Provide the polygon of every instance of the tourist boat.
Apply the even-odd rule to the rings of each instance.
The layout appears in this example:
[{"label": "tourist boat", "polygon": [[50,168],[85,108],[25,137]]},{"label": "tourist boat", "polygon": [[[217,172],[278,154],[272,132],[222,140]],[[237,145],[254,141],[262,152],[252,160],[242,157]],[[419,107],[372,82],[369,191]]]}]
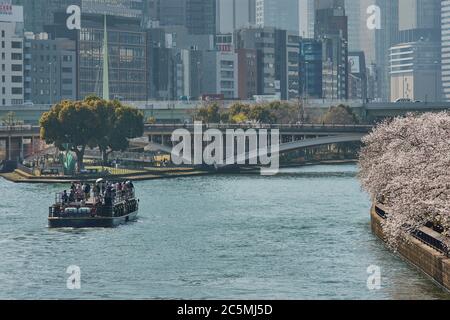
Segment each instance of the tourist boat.
[{"label": "tourist boat", "polygon": [[49,228],[113,228],[126,223],[137,220],[139,205],[139,199],[135,198],[134,187],[133,189],[120,191],[114,194],[109,200],[101,196],[91,197],[85,201],[83,200],[70,202],[60,193],[56,194],[55,202],[49,209],[48,224]]}]

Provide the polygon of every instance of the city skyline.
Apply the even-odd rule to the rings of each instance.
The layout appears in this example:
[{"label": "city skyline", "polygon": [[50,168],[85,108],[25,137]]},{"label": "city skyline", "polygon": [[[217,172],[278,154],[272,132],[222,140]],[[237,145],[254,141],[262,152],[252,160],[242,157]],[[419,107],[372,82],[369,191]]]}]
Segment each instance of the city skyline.
[{"label": "city skyline", "polygon": [[[11,95],[13,89],[6,86],[6,78],[16,85],[22,79],[22,88],[14,87],[15,96],[0,101],[4,105],[11,104],[52,102],[64,98],[82,98],[91,93],[99,94],[102,83],[101,70],[102,26],[90,23],[106,14],[111,34],[109,44],[111,83],[117,83],[122,89],[113,89],[110,97],[130,101],[154,99],[177,100],[183,97],[194,100],[206,95],[223,95],[223,99],[252,98],[260,96],[283,100],[296,99],[306,93],[303,87],[309,67],[302,66],[301,45],[300,39],[320,40],[322,44],[322,73],[313,72],[321,81],[322,92],[313,94],[318,99],[352,99],[393,102],[405,96],[405,87],[412,89],[405,99],[433,101],[448,99],[444,87],[449,80],[446,73],[445,34],[441,37],[440,30],[445,28],[445,1],[440,8],[439,1],[407,0],[386,1],[382,0],[286,0],[282,1],[254,0],[237,1],[233,0],[122,0],[118,1],[80,0],[71,3],[81,7],[81,31],[67,30],[64,25],[68,15],[65,11],[70,2],[56,2],[45,0],[48,7],[45,14],[38,11],[35,2],[24,0],[1,0],[5,3],[22,6],[23,17],[14,33],[22,34],[21,57],[22,71],[6,71],[11,62],[4,61],[2,91]],[[416,50],[423,47],[419,42],[425,41],[431,49],[428,60],[414,59],[414,70],[405,68],[393,71],[397,64],[392,55],[396,47],[406,46]],[[349,71],[348,56],[349,51],[365,53],[359,57],[367,70],[356,75]],[[67,59],[63,51],[69,45],[73,62],[71,67],[60,65],[45,69],[42,63]],[[31,39],[34,46],[47,48],[55,43],[68,42],[54,53],[27,49]],[[216,65],[227,64],[227,56],[236,56],[229,62],[232,69],[219,71]],[[377,28],[372,29],[367,26],[369,19],[375,19]],[[378,16],[371,16],[374,7],[379,9]],[[49,74],[43,74],[38,70],[54,70]],[[12,21],[3,21],[5,28]],[[428,69],[433,71],[427,73],[419,70]],[[255,88],[246,93],[244,88]],[[248,54],[251,59],[239,56]],[[218,77],[209,77],[218,72]],[[229,43],[220,42],[227,38]],[[138,65],[146,70],[139,70]]]}]

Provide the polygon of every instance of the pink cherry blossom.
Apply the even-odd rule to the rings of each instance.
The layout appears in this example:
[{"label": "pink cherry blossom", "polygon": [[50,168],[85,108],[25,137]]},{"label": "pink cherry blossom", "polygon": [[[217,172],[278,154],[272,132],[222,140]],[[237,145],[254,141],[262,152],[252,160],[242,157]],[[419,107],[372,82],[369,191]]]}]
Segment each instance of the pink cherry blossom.
[{"label": "pink cherry blossom", "polygon": [[405,117],[385,121],[379,125],[367,136],[363,140],[364,145],[360,153],[360,170],[359,177],[363,187],[375,201],[382,202],[388,209],[388,217],[382,227],[387,237],[388,244],[395,249],[404,233],[413,231],[429,222],[441,225],[446,235],[450,234],[450,115],[447,111],[440,113],[410,114]]}]

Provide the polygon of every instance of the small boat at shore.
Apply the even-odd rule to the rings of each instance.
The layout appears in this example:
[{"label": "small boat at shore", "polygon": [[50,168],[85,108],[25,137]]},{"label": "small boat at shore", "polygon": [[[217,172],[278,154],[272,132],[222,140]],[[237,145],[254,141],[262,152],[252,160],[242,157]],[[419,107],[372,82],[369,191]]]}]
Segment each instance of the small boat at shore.
[{"label": "small boat at shore", "polygon": [[110,186],[105,187],[106,192],[100,193],[96,193],[91,197],[89,193],[81,199],[68,199],[66,192],[57,193],[55,197],[55,202],[49,209],[48,224],[49,228],[113,228],[123,224],[137,220],[139,205],[139,199],[136,199],[133,185],[127,186],[124,182],[122,190],[117,190]]}]

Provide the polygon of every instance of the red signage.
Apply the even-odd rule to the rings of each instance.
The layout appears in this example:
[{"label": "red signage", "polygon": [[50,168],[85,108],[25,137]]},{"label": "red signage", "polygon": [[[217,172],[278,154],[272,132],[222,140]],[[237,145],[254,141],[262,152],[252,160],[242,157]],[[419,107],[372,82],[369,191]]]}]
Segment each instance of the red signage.
[{"label": "red signage", "polygon": [[12,15],[12,8],[13,8],[11,0],[0,0],[0,15]]}]

